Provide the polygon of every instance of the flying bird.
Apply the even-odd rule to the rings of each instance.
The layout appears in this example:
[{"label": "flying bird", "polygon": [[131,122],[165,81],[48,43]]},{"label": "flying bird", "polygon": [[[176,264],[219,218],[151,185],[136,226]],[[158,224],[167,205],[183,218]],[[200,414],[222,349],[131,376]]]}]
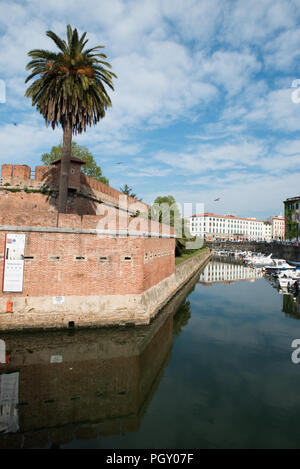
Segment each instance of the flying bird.
[{"label": "flying bird", "polygon": [[213,201],[219,201],[221,199],[219,198],[218,198]]}]

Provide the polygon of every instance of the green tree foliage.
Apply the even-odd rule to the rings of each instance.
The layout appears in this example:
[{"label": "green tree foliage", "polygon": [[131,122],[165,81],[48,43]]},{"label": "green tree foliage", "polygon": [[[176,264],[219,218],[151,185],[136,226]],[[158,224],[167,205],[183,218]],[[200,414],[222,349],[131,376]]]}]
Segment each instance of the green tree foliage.
[{"label": "green tree foliage", "polygon": [[[109,180],[102,175],[102,170],[97,164],[91,152],[85,147],[79,145],[73,141],[71,148],[71,155],[84,161],[86,164],[82,166],[82,170],[86,175],[94,178],[108,185],[109,185]],[[46,165],[50,165],[56,160],[62,158],[62,143],[57,146],[52,146],[50,153],[44,153],[41,158],[43,163]]]},{"label": "green tree foliage", "polygon": [[106,86],[113,90],[112,78],[117,76],[110,71],[111,66],[106,60],[106,55],[98,51],[104,46],[98,46],[91,48],[85,48],[88,41],[85,33],[79,38],[77,30],[67,25],[67,41],[63,40],[52,31],[47,31],[46,35],[53,40],[58,49],[58,53],[40,49],[31,50],[28,54],[31,59],[26,68],[31,71],[25,82],[35,79],[24,95],[32,99],[32,103],[43,116],[47,125],[51,124],[53,130],[57,126],[61,126],[63,130],[63,140],[62,157],[59,190],[59,212],[64,213],[66,209],[68,190],[68,183],[71,149],[72,135],[85,131],[87,126],[96,125],[105,115],[106,109],[111,106],[111,101],[105,87]]},{"label": "green tree foliage", "polygon": [[181,214],[178,206],[176,203],[175,198],[171,195],[166,196],[160,196],[155,199],[154,203],[151,208],[151,215],[150,213],[151,218],[163,223],[169,224],[171,226],[177,226],[180,221],[181,223]]},{"label": "green tree foliage", "polygon": [[155,199],[154,203],[151,207],[149,211],[149,218],[156,220],[162,223],[168,224],[174,227],[176,239],[175,250],[175,255],[180,256],[186,252],[190,252],[190,253],[199,249],[199,246],[194,249],[187,249],[187,242],[193,242],[196,238],[191,236],[188,225],[188,222],[183,218],[182,218],[180,210],[177,204],[175,198],[171,195],[166,196],[160,196]]}]

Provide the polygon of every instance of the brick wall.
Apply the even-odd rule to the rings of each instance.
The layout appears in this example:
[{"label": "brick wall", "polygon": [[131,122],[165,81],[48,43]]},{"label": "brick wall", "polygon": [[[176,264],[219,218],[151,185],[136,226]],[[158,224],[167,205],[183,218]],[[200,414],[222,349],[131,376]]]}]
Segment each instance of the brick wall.
[{"label": "brick wall", "polygon": [[[63,296],[74,295],[78,296],[99,295],[138,294],[146,290],[174,272],[174,239],[148,239],[129,237],[101,237],[93,234],[51,233],[32,232],[26,234],[26,242],[25,257],[33,259],[25,259],[23,294],[14,293],[14,297],[23,296]],[[4,254],[5,232],[0,232],[0,253]],[[0,265],[0,283],[2,286],[3,276],[3,256]],[[5,297],[11,297],[10,293],[1,293]],[[145,261],[145,253],[149,254],[149,260]]]},{"label": "brick wall", "polygon": [[[132,198],[109,186],[82,173],[78,164],[74,164],[70,166],[69,185],[70,188],[76,189],[76,191],[71,193],[69,197],[67,211],[69,213],[92,214],[96,214],[97,208],[97,201],[106,203],[134,211],[138,210],[142,213],[147,213],[149,208],[147,204]],[[1,168],[1,182],[0,187],[9,189],[20,190],[25,187],[29,190],[45,188],[57,189],[59,184],[60,165],[56,166],[35,166],[35,178],[31,180],[31,168],[26,165],[18,165],[4,164]],[[52,199],[51,203],[57,210],[57,199]],[[88,202],[87,197],[91,197],[92,201]]]},{"label": "brick wall", "polygon": [[[26,180],[26,188],[17,186],[9,187],[4,181],[16,182],[15,176],[30,177],[30,167],[23,165],[2,165],[2,184],[0,192],[0,226],[24,228],[21,232],[26,234],[24,281],[23,293],[13,296],[82,296],[105,295],[140,294],[174,273],[174,239],[139,236],[121,236],[119,230],[137,233],[151,233],[168,235],[173,233],[173,228],[142,217],[134,217],[126,209],[125,205],[138,202],[129,197],[123,197],[124,206],[122,210],[110,204],[107,198],[106,203],[97,203],[77,193],[70,194],[68,203],[69,213],[60,215],[57,211],[57,194],[53,192],[42,193],[36,191],[42,187],[35,184],[48,180],[56,181],[57,175],[57,168],[40,166],[36,168],[34,180]],[[118,191],[81,174],[81,183],[85,182],[100,194],[114,200],[120,195]],[[5,230],[0,231],[0,286],[3,281],[5,238]],[[141,208],[147,209],[147,204],[142,204]],[[12,294],[2,293],[5,298]]]}]

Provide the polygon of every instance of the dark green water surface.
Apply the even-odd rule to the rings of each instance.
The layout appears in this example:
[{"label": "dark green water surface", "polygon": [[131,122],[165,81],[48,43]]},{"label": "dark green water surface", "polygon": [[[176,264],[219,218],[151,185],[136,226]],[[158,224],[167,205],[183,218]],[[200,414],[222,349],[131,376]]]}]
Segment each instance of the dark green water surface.
[{"label": "dark green water surface", "polygon": [[300,309],[299,298],[278,292],[264,277],[247,281],[247,273],[244,267],[230,271],[227,264],[218,264],[219,274],[213,275],[212,263],[202,275],[195,278],[185,288],[149,326],[136,328],[0,334],[0,338],[5,341],[7,364],[0,363],[0,448],[176,448],[300,448],[300,365],[292,362],[292,341],[300,337]]}]

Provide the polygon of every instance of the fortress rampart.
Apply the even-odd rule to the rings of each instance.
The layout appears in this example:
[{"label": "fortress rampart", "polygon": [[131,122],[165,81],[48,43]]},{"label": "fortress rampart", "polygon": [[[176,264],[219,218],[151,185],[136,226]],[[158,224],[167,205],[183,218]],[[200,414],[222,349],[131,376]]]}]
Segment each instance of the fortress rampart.
[{"label": "fortress rampart", "polygon": [[[58,213],[57,206],[60,163],[50,167],[37,165],[33,179],[30,166],[5,164],[1,169],[0,200],[0,283],[1,287],[0,310],[0,330],[35,328],[87,327],[132,324],[148,324],[165,302],[192,273],[185,272],[183,276],[176,277],[174,262],[175,241],[174,228],[148,218],[149,206],[83,174],[77,160],[71,161],[67,213]],[[25,248],[14,257],[13,243],[22,234]],[[7,287],[7,275],[11,276],[9,285],[17,284],[14,278],[16,274],[18,289]],[[19,268],[20,272],[15,274],[13,268]]]}]

